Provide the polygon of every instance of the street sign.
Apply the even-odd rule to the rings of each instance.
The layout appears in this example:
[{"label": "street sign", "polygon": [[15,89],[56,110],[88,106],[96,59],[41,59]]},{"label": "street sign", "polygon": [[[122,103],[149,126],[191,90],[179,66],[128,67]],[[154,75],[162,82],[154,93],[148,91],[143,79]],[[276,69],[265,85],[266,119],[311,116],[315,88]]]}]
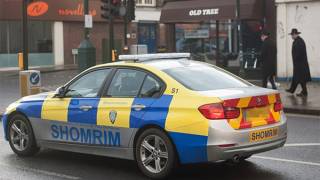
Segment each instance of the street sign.
[{"label": "street sign", "polygon": [[93,26],[93,22],[92,15],[85,15],[85,28],[92,28]]},{"label": "street sign", "polygon": [[38,71],[33,71],[30,73],[29,80],[29,87],[39,87],[40,85],[40,77],[41,79],[40,74],[40,72]]}]

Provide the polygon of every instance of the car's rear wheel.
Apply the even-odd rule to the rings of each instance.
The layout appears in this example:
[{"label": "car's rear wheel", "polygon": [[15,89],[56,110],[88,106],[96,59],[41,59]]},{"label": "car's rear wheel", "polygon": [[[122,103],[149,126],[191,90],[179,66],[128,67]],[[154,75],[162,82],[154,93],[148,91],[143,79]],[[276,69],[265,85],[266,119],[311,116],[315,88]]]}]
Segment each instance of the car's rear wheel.
[{"label": "car's rear wheel", "polygon": [[147,176],[154,179],[161,179],[165,178],[170,175],[175,165],[176,161],[176,157],[175,153],[174,148],[171,141],[166,134],[162,131],[158,129],[152,128],[153,129],[148,129],[141,134],[138,138],[136,145],[135,156],[136,154],[136,159],[139,169]]},{"label": "car's rear wheel", "polygon": [[35,154],[39,151],[39,149],[36,144],[33,131],[30,123],[25,117],[19,114],[17,114],[12,117],[9,122],[7,131],[9,136],[9,143],[12,149],[17,155],[22,156],[31,156]]}]

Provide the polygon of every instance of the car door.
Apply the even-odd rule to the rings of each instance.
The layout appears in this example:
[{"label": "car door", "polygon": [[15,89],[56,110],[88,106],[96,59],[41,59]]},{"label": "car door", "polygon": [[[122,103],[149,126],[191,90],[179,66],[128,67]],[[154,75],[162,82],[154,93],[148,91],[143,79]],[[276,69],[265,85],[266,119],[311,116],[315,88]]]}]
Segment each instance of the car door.
[{"label": "car door", "polygon": [[49,96],[43,103],[41,119],[42,119],[41,128],[38,132],[43,133],[38,137],[42,137],[45,140],[63,142],[100,145],[106,142],[103,137],[104,131],[96,128],[97,122],[97,110],[100,99],[100,95],[106,81],[113,69],[105,68],[103,69],[97,69],[81,75],[66,86],[66,92],[64,98]]},{"label": "car door", "polygon": [[137,111],[141,111],[146,105],[139,104],[133,105],[134,100],[139,94],[141,87],[146,76],[145,72],[139,70],[128,68],[119,68],[115,73],[107,88],[105,90],[99,104],[97,119],[97,125],[116,129],[120,131],[121,137],[121,147],[128,147],[132,133],[136,130],[131,127],[130,121],[132,112],[132,108],[136,109]]}]

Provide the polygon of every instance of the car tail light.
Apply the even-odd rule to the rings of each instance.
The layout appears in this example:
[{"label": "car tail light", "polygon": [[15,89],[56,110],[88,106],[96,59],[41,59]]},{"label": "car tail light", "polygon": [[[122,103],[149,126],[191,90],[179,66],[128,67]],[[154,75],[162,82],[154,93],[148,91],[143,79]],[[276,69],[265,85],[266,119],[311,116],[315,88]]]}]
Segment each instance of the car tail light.
[{"label": "car tail light", "polygon": [[283,106],[281,101],[280,94],[276,94],[276,101],[274,105],[274,110],[275,112],[279,112],[279,111],[283,110]]},{"label": "car tail light", "polygon": [[232,107],[223,107],[223,105],[219,103],[215,103],[217,104],[207,104],[200,107],[199,106],[199,110],[204,117],[211,120],[228,119],[233,119],[238,118],[240,114],[240,110],[238,108]]},{"label": "car tail light", "polygon": [[283,106],[281,102],[276,102],[274,105],[274,110],[275,112],[279,112],[279,111],[283,110]]},{"label": "car tail light", "polygon": [[225,118],[228,119],[235,119],[239,117],[240,115],[240,109],[235,107],[227,107],[223,110],[225,110]]}]

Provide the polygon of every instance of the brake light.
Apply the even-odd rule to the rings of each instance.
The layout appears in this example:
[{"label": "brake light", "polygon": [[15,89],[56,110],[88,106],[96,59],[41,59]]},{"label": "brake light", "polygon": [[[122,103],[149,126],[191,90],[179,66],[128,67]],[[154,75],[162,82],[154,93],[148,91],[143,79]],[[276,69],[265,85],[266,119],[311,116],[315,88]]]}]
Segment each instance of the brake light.
[{"label": "brake light", "polygon": [[225,115],[224,117],[224,109],[222,105],[223,104],[208,104],[204,105],[200,107],[199,106],[199,110],[202,114],[202,115],[208,119],[215,120],[220,119],[224,119]]},{"label": "brake light", "polygon": [[239,117],[240,115],[240,109],[235,107],[226,107],[225,110],[225,118],[228,119],[235,119]]},{"label": "brake light", "polygon": [[282,111],[283,110],[283,106],[281,102],[276,102],[274,105],[274,111],[277,112]]},{"label": "brake light", "polygon": [[199,110],[204,117],[211,120],[228,119],[235,119],[239,117],[240,115],[240,109],[235,107],[223,107],[223,105],[219,103],[215,103],[217,104],[207,104],[200,107],[199,106]]},{"label": "brake light", "polygon": [[283,106],[281,101],[280,94],[276,94],[276,101],[274,105],[274,111],[277,112],[282,111],[283,110]]}]

